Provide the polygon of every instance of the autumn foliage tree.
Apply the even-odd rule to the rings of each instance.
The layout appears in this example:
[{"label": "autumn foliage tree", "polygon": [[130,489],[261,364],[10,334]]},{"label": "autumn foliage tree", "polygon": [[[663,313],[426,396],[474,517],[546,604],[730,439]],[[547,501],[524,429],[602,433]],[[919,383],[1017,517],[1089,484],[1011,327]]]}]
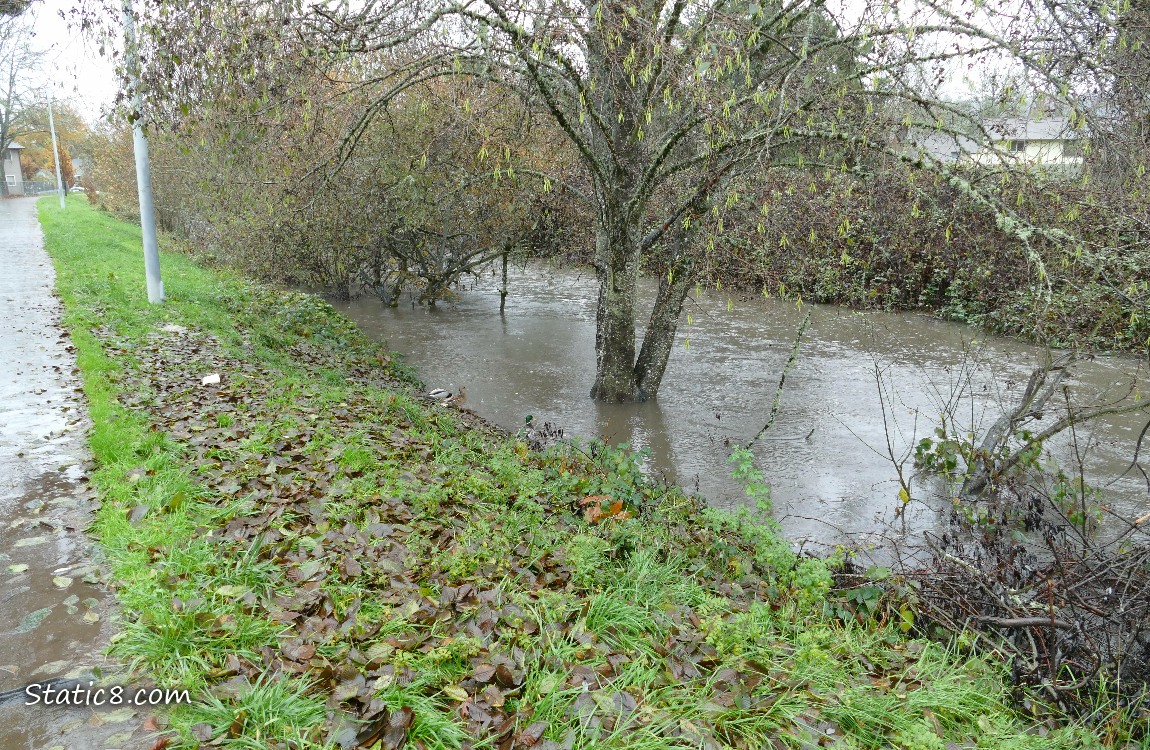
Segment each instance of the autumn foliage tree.
[{"label": "autumn foliage tree", "polygon": [[[319,288],[342,298],[367,290],[392,305],[406,288],[430,305],[449,295],[461,277],[502,256],[547,248],[559,253],[574,233],[562,229],[575,216],[562,189],[544,191],[542,183],[511,170],[491,171],[491,153],[558,175],[565,174],[566,145],[547,120],[536,115],[514,89],[495,79],[442,76],[410,81],[406,91],[370,120],[362,116],[373,100],[353,81],[371,71],[383,76],[405,63],[393,58],[364,56],[355,65],[330,59],[323,70],[294,72],[288,94],[253,112],[247,91],[219,91],[195,110],[173,107],[163,112],[163,128],[153,140],[153,179],[158,222],[258,277]],[[97,167],[93,185],[105,205],[134,205],[134,186],[112,174],[123,171],[123,135],[115,149],[111,131],[103,135],[97,160],[115,168]]]},{"label": "autumn foliage tree", "polygon": [[[521,247],[565,242],[552,219],[567,215],[557,193],[546,194],[511,171],[492,173],[487,154],[496,153],[555,165],[563,153],[513,93],[493,82],[446,78],[416,83],[372,123],[353,125],[347,119],[358,117],[364,103],[338,83],[325,79],[324,109],[310,125],[300,121],[313,98],[277,134],[237,160],[259,187],[246,191],[245,227],[235,227],[266,275],[274,275],[274,269],[296,269],[297,281],[317,283],[343,297],[363,287],[394,304],[401,288],[413,288],[427,304],[451,294],[450,287],[465,274]],[[341,149],[340,135],[354,127],[356,143],[353,149]],[[234,181],[226,181],[228,192],[235,190]],[[319,128],[327,138],[315,138]]]},{"label": "autumn foliage tree", "polygon": [[[24,175],[29,179],[41,169],[55,177],[56,162],[47,107],[45,102],[36,102],[18,112],[15,124],[22,145],[21,162]],[[66,189],[75,185],[76,178],[73,152],[86,150],[89,132],[87,123],[75,108],[66,102],[54,102],[53,107],[53,116],[60,155],[61,176]]]}]

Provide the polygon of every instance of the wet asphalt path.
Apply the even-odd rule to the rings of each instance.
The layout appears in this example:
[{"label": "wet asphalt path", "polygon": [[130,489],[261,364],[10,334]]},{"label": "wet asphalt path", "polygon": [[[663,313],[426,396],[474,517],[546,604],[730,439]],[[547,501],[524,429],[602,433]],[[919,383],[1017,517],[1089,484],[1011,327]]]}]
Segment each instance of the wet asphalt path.
[{"label": "wet asphalt path", "polygon": [[59,325],[61,305],[52,294],[55,274],[44,247],[34,199],[0,199],[0,749],[5,750],[96,750],[149,747],[141,724],[145,714],[127,709],[29,706],[23,689],[29,684],[55,679],[80,679],[85,687],[95,671],[110,670],[103,653],[113,628],[111,599],[101,582],[98,550],[84,532],[97,503],[85,480],[87,415],[71,345]]}]

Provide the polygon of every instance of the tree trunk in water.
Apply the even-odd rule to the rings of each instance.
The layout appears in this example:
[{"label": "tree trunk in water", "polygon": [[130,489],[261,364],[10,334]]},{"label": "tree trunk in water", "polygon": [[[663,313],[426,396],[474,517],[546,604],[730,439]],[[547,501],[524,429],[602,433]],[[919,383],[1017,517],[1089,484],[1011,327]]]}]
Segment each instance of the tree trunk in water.
[{"label": "tree trunk in water", "polygon": [[610,402],[631,402],[639,396],[635,373],[635,300],[639,260],[638,243],[635,229],[625,222],[613,225],[599,225],[596,236],[596,256],[598,269],[599,291],[596,325],[596,379],[590,395],[594,399]]},{"label": "tree trunk in water", "polygon": [[639,401],[652,399],[657,396],[673,345],[684,301],[694,278],[694,258],[680,254],[683,242],[681,237],[676,237],[676,244],[681,245],[677,249],[680,260],[673,268],[670,275],[662,278],[638,359],[634,369]]}]

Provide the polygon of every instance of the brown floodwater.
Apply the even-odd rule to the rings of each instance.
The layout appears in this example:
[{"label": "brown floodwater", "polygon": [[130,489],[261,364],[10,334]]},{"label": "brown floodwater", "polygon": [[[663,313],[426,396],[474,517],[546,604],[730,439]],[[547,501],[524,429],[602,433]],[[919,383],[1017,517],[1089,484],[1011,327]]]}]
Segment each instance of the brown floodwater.
[{"label": "brown floodwater", "polygon": [[[890,452],[900,459],[920,439],[931,435],[947,402],[954,402],[963,428],[985,429],[1009,405],[1017,401],[1041,355],[1039,348],[919,314],[864,313],[836,307],[726,294],[725,290],[699,290],[689,298],[659,399],[645,404],[611,405],[592,402],[596,284],[593,273],[535,265],[513,272],[505,313],[500,315],[497,280],[486,275],[451,301],[430,309],[403,299],[397,308],[386,308],[372,296],[336,305],[368,334],[388,342],[430,387],[467,388],[467,407],[508,429],[522,428],[527,415],[562,426],[568,436],[600,437],[649,451],[648,469],[701,494],[713,505],[728,508],[747,501],[726,463],[732,446],[745,443],[766,423],[780,374],[803,316],[809,309],[813,315],[797,361],[788,376],[777,421],[753,451],[770,484],[776,514],[791,537],[826,543],[881,531],[893,520],[899,489]],[[1105,485],[1126,469],[1147,416],[1136,413],[1105,418],[1050,446],[1053,459],[1071,469],[1082,452],[1087,479]],[[1146,378],[1145,362],[1133,356],[1103,356],[1076,364],[1071,393],[1080,404],[1122,397]],[[1107,488],[1110,506],[1122,513],[1142,516],[1150,507],[1146,481],[1136,469]],[[942,506],[947,488],[921,475],[911,482],[919,525],[932,523],[929,509]],[[642,310],[648,311],[654,286],[645,287]]]}]

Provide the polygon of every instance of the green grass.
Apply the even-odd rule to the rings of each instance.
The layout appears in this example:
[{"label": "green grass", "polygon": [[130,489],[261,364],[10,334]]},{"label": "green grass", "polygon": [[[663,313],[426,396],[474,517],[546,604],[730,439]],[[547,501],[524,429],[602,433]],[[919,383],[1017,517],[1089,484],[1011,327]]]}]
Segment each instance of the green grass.
[{"label": "green grass", "polygon": [[[431,748],[490,747],[521,731],[574,748],[803,747],[828,728],[843,748],[1056,748],[1104,746],[1100,738],[1074,726],[1047,730],[1010,709],[1002,665],[905,636],[894,626],[843,624],[825,614],[828,562],[798,559],[771,526],[756,517],[705,511],[679,493],[647,482],[629,455],[599,446],[565,446],[538,455],[514,439],[469,428],[448,410],[413,400],[401,369],[326,305],[304,295],[279,293],[169,253],[161,256],[168,301],[160,307],[146,304],[138,229],[116,221],[73,198],[65,213],[42,201],[40,212],[94,420],[95,483],[104,499],[93,530],[106,552],[126,618],[112,650],[161,683],[188,686],[205,700],[172,711],[177,746],[194,747],[204,731],[228,747],[319,747],[326,734],[329,697],[345,717],[374,697],[391,711],[413,710],[408,740]],[[599,493],[626,500],[637,518],[589,526],[575,510],[578,499]],[[223,368],[231,399],[204,396],[196,377],[212,367]],[[196,345],[173,351],[156,330],[167,322],[193,329]],[[238,663],[250,686],[209,698],[208,688],[233,677]],[[315,649],[292,673],[269,671],[267,659],[287,663],[301,646]],[[762,479],[745,465],[739,469],[755,495]],[[505,664],[507,685],[479,674]],[[364,686],[361,697],[334,697],[352,683]]]},{"label": "green grass", "polygon": [[191,735],[197,725],[205,727],[209,736],[222,738],[216,746],[236,750],[265,750],[277,742],[302,750],[324,748],[322,728],[327,715],[324,702],[309,690],[306,682],[266,676],[245,688],[232,701],[212,695],[178,714],[172,726],[185,735]]}]

